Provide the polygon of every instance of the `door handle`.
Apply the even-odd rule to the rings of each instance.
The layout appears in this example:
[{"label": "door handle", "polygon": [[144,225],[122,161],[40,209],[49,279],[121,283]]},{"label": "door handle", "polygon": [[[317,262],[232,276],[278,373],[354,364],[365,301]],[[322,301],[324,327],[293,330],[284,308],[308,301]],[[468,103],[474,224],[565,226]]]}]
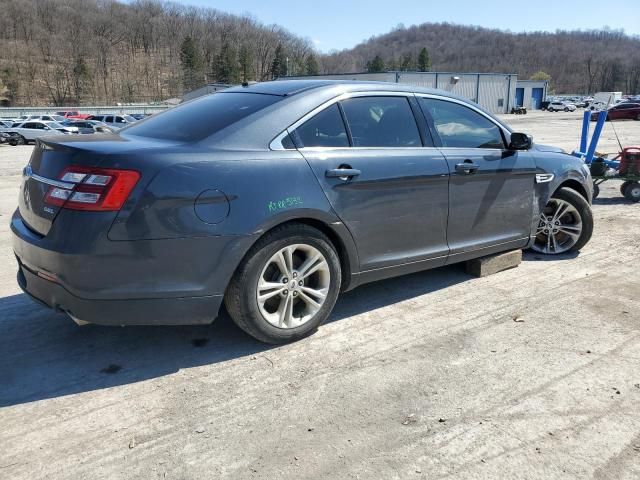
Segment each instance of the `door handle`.
[{"label": "door handle", "polygon": [[462,163],[456,164],[455,168],[456,172],[467,175],[475,173],[479,168],[479,165],[475,164],[469,160],[464,160],[466,161]]},{"label": "door handle", "polygon": [[361,171],[357,169],[349,168],[338,168],[336,169],[330,169],[325,171],[325,176],[329,178],[337,178],[346,179],[360,175]]}]

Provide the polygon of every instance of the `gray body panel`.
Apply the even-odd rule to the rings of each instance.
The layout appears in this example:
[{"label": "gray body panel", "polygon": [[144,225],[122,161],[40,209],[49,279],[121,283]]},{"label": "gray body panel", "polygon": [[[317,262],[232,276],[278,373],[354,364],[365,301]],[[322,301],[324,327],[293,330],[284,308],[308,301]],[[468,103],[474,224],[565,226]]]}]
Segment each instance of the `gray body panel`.
[{"label": "gray body panel", "polygon": [[[357,245],[360,262],[359,269],[365,271],[434,258],[441,259],[433,265],[444,265],[448,249],[446,238],[449,172],[445,159],[437,149],[431,148],[385,149],[382,155],[380,149],[345,148],[332,151],[328,158],[326,152],[315,152],[311,149],[303,149],[304,154],[325,191],[330,204],[352,234]],[[325,171],[347,165],[355,169],[362,170],[362,174],[348,181],[337,178],[326,178]],[[402,232],[398,236],[389,232]]]},{"label": "gray body panel", "polygon": [[[83,135],[39,142],[30,163],[31,174],[57,180],[62,169],[70,165],[137,170],[142,175],[120,212],[89,212],[47,207],[42,200],[49,187],[31,177],[25,178],[12,224],[14,250],[20,262],[19,283],[25,291],[51,307],[66,311],[85,321],[108,324],[207,323],[216,317],[232,274],[253,245],[266,231],[289,220],[308,223],[324,230],[341,254],[344,273],[343,290],[363,283],[509,249],[526,247],[532,240],[538,213],[555,190],[568,181],[591,201],[591,181],[579,159],[540,147],[520,152],[482,149],[450,149],[434,147],[274,150],[269,147],[273,140],[311,111],[345,93],[387,91],[430,94],[463,101],[444,92],[386,84],[347,82],[277,82],[248,88],[254,93],[283,95],[281,100],[200,141],[188,143],[136,136],[134,126],[115,135]],[[326,178],[325,171],[347,164],[363,173],[350,179]],[[474,175],[459,174],[455,166],[468,159],[480,166]],[[554,173],[553,182],[535,184],[536,173]],[[502,130],[508,143],[511,131],[494,117],[484,111]],[[56,274],[59,284],[38,277],[38,271]],[[430,136],[424,117],[417,124]]]}]

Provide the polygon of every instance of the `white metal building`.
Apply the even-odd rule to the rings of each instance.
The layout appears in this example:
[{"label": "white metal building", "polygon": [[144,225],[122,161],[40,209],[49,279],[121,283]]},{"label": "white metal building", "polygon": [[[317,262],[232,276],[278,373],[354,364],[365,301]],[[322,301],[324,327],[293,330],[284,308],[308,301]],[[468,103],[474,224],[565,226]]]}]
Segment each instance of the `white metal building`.
[{"label": "white metal building", "polygon": [[541,109],[541,104],[546,98],[548,86],[548,81],[524,80],[518,80],[516,86],[514,105],[519,106],[523,106],[529,109],[535,109],[533,110]]},{"label": "white metal building", "polygon": [[494,113],[508,113],[514,105],[514,101],[516,90],[517,75],[513,74],[487,73],[421,72],[386,72],[382,73],[359,73],[288,77],[282,77],[281,80],[292,79],[318,78],[329,79],[390,82],[430,88],[436,88],[454,93],[471,100],[477,103],[486,109]]}]

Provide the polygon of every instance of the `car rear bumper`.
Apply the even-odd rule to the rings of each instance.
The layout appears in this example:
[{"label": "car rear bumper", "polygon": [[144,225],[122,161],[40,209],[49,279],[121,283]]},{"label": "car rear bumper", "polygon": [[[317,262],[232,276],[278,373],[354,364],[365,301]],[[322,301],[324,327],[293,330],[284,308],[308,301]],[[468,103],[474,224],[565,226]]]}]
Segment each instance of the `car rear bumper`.
[{"label": "car rear bumper", "polygon": [[104,325],[155,325],[208,324],[214,320],[223,300],[223,295],[214,295],[201,297],[107,300],[84,299],[74,296],[58,283],[39,277],[36,273],[20,261],[17,276],[18,283],[22,290],[39,303],[55,310],[66,313],[78,323],[92,323]]},{"label": "car rear bumper", "polygon": [[17,211],[11,222],[13,249],[19,264],[18,283],[25,292],[48,307],[67,313],[75,319],[85,322],[109,325],[153,325],[202,324],[211,323],[217,316],[223,300],[224,292],[235,268],[253,240],[251,236],[221,236],[143,241],[110,241],[105,237],[112,219],[110,215],[64,211],[58,217],[46,237],[38,235],[27,226]]}]

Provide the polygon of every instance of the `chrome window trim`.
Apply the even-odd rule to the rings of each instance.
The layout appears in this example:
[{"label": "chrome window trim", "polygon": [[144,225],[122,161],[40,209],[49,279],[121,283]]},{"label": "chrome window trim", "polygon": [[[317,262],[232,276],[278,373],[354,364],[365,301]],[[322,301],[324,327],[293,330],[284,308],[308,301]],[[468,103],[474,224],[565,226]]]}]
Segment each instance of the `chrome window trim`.
[{"label": "chrome window trim", "polygon": [[398,149],[407,150],[415,150],[424,151],[428,149],[431,150],[439,150],[439,147],[433,147],[429,146],[425,147],[379,147],[374,146],[368,147],[352,147],[347,146],[343,147],[306,147],[299,149],[307,152],[320,151],[330,151],[345,150],[349,151],[356,150],[362,151],[363,150],[400,150]]},{"label": "chrome window trim", "polygon": [[282,132],[272,140],[269,146],[270,150],[279,151],[295,150],[295,148],[293,149],[287,149],[283,146],[282,142],[287,135],[290,133],[286,129]]}]

